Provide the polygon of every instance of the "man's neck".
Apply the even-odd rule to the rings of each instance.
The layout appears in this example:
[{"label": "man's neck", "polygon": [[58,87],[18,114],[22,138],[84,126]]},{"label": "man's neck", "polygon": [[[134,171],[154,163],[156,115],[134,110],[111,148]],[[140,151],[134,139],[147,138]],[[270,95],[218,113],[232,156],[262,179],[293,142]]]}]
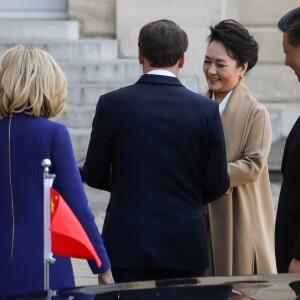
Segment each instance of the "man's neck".
[{"label": "man's neck", "polygon": [[145,74],[151,71],[156,70],[163,70],[168,71],[175,75],[177,77],[179,73],[179,69],[178,65],[177,65],[170,67],[160,68],[148,66],[145,63],[143,66],[143,73]]},{"label": "man's neck", "polygon": [[167,76],[176,77],[175,74],[174,74],[171,72],[167,70],[163,69],[155,69],[153,70],[152,70],[146,73],[147,74],[154,75],[158,75]]}]

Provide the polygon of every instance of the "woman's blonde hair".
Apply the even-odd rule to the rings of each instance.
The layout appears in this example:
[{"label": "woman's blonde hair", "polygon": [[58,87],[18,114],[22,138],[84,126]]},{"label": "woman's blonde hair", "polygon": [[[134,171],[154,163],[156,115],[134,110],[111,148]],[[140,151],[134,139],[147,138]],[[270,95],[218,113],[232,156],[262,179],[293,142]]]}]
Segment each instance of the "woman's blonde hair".
[{"label": "woman's blonde hair", "polygon": [[51,55],[44,51],[39,49],[20,45],[9,50],[1,57],[0,62],[0,119],[13,114],[23,112],[29,115],[36,116],[42,116],[46,118],[50,118],[56,116],[64,107],[67,97],[67,82],[64,74],[59,66],[51,56]]}]

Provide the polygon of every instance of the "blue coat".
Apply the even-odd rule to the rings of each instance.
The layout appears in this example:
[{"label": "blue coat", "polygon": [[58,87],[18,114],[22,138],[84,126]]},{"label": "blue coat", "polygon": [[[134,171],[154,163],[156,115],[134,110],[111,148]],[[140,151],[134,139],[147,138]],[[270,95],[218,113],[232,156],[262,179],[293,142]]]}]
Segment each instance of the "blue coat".
[{"label": "blue coat", "polygon": [[93,122],[91,137],[84,169],[84,177],[88,185],[99,189],[110,190],[111,195],[106,214],[103,231],[103,237],[113,267],[127,268],[154,267],[188,270],[202,270],[208,266],[207,247],[207,232],[203,206],[204,201],[216,199],[226,192],[229,184],[223,131],[217,103],[197,94],[184,87],[177,78],[157,75],[143,75],[136,84],[111,92],[100,97]]},{"label": "blue coat", "polygon": [[[9,116],[0,121],[0,135],[1,139],[0,148],[0,197],[1,201],[0,218],[0,295],[29,291],[42,290],[44,286],[43,278],[44,274],[43,253],[43,169],[41,165],[42,159],[49,158],[52,163],[50,172],[56,174],[53,186],[61,194],[75,214],[85,229],[97,252],[103,264],[100,270],[94,262],[89,262],[93,272],[98,273],[106,270],[111,266],[105,249],[86,198],[78,169],[75,161],[69,134],[65,126],[40,117],[31,117],[22,113],[13,115],[11,122],[10,144],[11,166],[11,184],[9,172]],[[74,287],[74,278],[70,259],[56,256],[57,262],[50,266],[50,288]]]}]

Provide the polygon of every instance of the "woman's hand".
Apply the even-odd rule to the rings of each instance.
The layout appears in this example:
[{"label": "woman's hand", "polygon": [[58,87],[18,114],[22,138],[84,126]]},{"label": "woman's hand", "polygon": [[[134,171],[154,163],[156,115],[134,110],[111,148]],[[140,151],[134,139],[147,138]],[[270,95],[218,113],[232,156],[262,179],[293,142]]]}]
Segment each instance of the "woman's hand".
[{"label": "woman's hand", "polygon": [[107,271],[103,273],[99,273],[98,276],[98,283],[101,284],[107,284],[114,283],[114,279],[112,275],[111,269],[108,269]]}]

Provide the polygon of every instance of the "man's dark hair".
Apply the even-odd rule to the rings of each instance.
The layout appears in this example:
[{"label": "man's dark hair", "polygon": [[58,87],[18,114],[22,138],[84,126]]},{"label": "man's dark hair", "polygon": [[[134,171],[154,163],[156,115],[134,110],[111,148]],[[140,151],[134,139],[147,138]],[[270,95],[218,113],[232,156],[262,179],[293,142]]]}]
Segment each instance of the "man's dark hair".
[{"label": "man's dark hair", "polygon": [[213,41],[217,41],[222,43],[225,47],[227,51],[228,55],[237,61],[237,66],[239,67],[248,62],[247,72],[255,66],[258,59],[258,44],[253,37],[249,33],[247,29],[237,21],[230,19],[221,21],[219,24],[210,27],[211,33],[207,38],[207,42],[210,43]]},{"label": "man's dark hair", "polygon": [[287,33],[288,37],[288,41],[292,46],[296,47],[300,46],[300,7],[299,7],[292,10],[286,14],[280,19],[278,23],[278,27],[282,32]]},{"label": "man's dark hair", "polygon": [[175,22],[165,19],[154,21],[147,24],[141,28],[138,41],[138,46],[142,54],[149,62],[151,67],[156,67],[160,68],[167,67],[171,67],[175,65],[178,61],[182,55],[187,49],[188,45],[188,39],[187,35]]}]

